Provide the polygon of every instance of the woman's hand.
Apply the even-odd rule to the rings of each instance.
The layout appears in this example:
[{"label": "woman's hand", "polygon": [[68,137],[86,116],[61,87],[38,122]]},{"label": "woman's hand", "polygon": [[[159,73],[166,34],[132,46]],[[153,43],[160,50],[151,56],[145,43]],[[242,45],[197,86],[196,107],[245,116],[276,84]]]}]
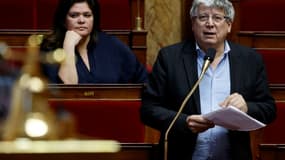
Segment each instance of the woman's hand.
[{"label": "woman's hand", "polygon": [[77,33],[75,31],[71,31],[69,29],[66,33],[63,45],[63,48],[70,48],[66,50],[68,50],[72,48],[73,50],[77,44],[78,44],[82,37]]},{"label": "woman's hand", "polygon": [[81,39],[81,36],[75,32],[73,31],[67,31],[65,37],[63,45],[64,53],[65,51],[66,56],[65,60],[61,63],[58,74],[61,79],[64,83],[65,84],[77,84],[78,82],[78,77],[76,68],[75,55],[75,48]]}]

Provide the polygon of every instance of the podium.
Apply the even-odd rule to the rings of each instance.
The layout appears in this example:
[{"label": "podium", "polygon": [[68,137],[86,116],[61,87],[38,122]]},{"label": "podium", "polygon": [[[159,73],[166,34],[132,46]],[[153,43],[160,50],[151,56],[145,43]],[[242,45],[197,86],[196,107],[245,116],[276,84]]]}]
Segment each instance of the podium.
[{"label": "podium", "polygon": [[123,101],[127,100],[132,101],[141,101],[141,92],[144,85],[145,84],[80,84],[76,85],[56,84],[49,84],[48,87],[50,91],[49,99],[58,101],[63,100],[85,100],[100,101],[104,100],[115,101]]},{"label": "podium", "polygon": [[143,88],[144,84],[99,84],[91,85],[87,84],[73,85],[51,84],[48,87],[50,92],[48,100],[51,107],[57,112],[63,111],[69,113],[74,117],[77,135],[79,139],[110,139],[119,141],[121,143],[145,143],[145,125],[140,121],[139,110],[141,103],[141,92]]},{"label": "podium", "polygon": [[[92,160],[96,159],[103,160],[155,160],[157,156],[157,144],[144,143],[145,127],[139,120],[139,109],[141,101],[141,92],[144,86],[143,84],[106,84],[86,85],[82,84],[78,85],[66,85],[50,84],[48,87],[50,93],[48,98],[49,102],[54,109],[63,108],[73,114],[78,121],[78,132],[90,130],[95,132],[88,132],[90,137],[77,137],[76,140],[72,140],[72,145],[69,140],[49,141],[42,141],[40,147],[36,143],[34,148],[26,144],[19,146],[20,143],[14,141],[10,142],[0,141],[0,159],[13,160],[83,160]],[[108,141],[118,142],[115,144],[120,146],[118,151],[105,152],[100,150],[105,145],[101,145],[103,141]],[[109,115],[105,120],[101,120],[99,115],[105,115]],[[30,141],[31,145],[38,142],[36,141]],[[82,123],[89,123],[88,125],[80,124]],[[87,117],[91,115],[97,115],[98,117],[95,116]],[[110,126],[110,121],[114,125]],[[95,149],[99,147],[99,152]],[[100,145],[98,145],[98,141],[100,141]]]}]

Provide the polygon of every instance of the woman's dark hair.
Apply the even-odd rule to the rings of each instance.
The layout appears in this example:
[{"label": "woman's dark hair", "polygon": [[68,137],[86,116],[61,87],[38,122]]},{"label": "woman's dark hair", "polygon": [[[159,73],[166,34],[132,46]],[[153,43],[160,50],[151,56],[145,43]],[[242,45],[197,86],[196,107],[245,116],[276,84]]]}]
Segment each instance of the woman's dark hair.
[{"label": "woman's dark hair", "polygon": [[51,35],[44,39],[40,49],[48,51],[53,50],[57,48],[62,48],[63,43],[65,35],[67,29],[65,25],[66,20],[66,16],[71,7],[76,3],[85,2],[86,2],[91,10],[94,17],[93,26],[93,28],[91,32],[90,42],[94,42],[95,40],[96,32],[100,30],[100,8],[99,4],[97,0],[59,0],[58,5],[55,12],[53,22],[53,26]]}]

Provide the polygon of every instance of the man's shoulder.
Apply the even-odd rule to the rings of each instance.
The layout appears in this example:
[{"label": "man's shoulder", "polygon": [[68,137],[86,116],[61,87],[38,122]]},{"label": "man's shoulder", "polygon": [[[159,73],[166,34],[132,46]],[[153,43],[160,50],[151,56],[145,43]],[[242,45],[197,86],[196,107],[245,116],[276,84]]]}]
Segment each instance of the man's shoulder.
[{"label": "man's shoulder", "polygon": [[246,57],[249,58],[249,57],[255,59],[260,59],[261,55],[261,54],[258,53],[254,48],[240,44],[232,42],[229,42],[229,43],[231,50],[232,56]]},{"label": "man's shoulder", "polygon": [[236,49],[240,50],[249,51],[253,51],[254,49],[248,46],[247,46],[237,43],[230,41],[228,41],[229,44],[231,49],[236,50]]}]

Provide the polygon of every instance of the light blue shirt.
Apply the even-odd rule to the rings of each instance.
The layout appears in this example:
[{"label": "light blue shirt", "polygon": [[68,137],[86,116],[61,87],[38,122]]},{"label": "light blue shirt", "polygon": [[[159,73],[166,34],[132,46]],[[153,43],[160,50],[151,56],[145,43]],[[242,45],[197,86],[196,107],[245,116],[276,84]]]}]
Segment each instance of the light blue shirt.
[{"label": "light blue shirt", "polygon": [[[201,110],[201,114],[205,114],[215,110],[220,109],[219,103],[221,103],[226,97],[230,95],[230,70],[228,52],[231,51],[227,41],[225,41],[225,46],[224,53],[221,60],[215,69],[209,67],[204,76],[200,84],[199,83],[200,98]],[[230,146],[228,134],[228,130],[224,128],[219,126],[215,126],[215,127],[208,130],[199,134],[198,135],[197,141],[194,152],[192,158],[194,160],[230,160]],[[198,67],[198,72],[200,75],[204,60],[204,56],[205,54],[196,43],[196,48],[198,55],[197,63]]]}]

